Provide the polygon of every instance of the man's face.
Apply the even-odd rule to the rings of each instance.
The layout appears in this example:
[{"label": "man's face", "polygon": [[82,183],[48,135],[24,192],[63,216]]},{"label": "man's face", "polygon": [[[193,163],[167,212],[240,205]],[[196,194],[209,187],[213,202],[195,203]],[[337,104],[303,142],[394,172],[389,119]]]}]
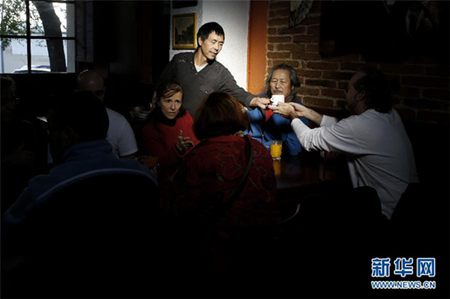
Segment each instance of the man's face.
[{"label": "man's face", "polygon": [[178,92],[169,97],[163,97],[160,102],[161,108],[161,110],[164,116],[169,119],[173,119],[177,116],[182,104],[182,92]]},{"label": "man's face", "polygon": [[203,56],[208,60],[215,60],[216,56],[218,55],[222,48],[224,43],[224,37],[216,34],[215,32],[211,32],[206,40],[202,40],[200,37],[198,40],[200,46],[200,50]]},{"label": "man's face", "polygon": [[282,69],[278,69],[273,72],[272,77],[270,83],[270,88],[272,95],[284,95],[285,99],[287,99],[291,92],[292,88],[289,71],[287,70]]},{"label": "man's face", "polygon": [[349,82],[348,85],[346,93],[346,107],[349,111],[353,113],[355,112],[355,108],[357,104],[361,98],[360,92],[356,90],[354,85],[358,80],[364,76],[364,74],[359,72],[354,75],[353,76]]}]

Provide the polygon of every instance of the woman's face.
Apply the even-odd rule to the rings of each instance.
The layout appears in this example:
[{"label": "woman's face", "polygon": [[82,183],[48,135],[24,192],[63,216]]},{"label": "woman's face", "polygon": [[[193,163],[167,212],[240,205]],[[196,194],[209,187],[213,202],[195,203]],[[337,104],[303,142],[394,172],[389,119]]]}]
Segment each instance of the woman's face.
[{"label": "woman's face", "polygon": [[173,119],[177,116],[182,104],[182,98],[183,94],[181,92],[177,92],[171,96],[161,98],[160,104],[161,106],[161,110],[164,116],[169,119]]},{"label": "woman's face", "polygon": [[290,74],[288,70],[280,69],[276,69],[273,73],[270,83],[270,88],[272,95],[284,95],[285,99],[287,99],[291,92],[292,87],[290,79]]}]

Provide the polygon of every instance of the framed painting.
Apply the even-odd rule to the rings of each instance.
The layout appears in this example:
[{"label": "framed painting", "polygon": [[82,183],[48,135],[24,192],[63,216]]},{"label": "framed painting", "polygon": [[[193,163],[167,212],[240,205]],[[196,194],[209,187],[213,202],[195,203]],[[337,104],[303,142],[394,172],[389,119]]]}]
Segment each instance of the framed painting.
[{"label": "framed painting", "polygon": [[196,23],[196,17],[195,13],[189,13],[187,14],[173,15],[172,22],[172,49],[196,49],[196,39],[195,37],[197,24]]}]

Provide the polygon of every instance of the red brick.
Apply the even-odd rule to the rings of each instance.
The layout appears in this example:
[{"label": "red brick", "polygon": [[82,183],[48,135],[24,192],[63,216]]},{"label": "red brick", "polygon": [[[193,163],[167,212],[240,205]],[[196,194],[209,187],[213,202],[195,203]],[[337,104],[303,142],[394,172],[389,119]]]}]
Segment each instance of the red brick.
[{"label": "red brick", "polygon": [[437,124],[448,127],[449,125],[449,114],[448,112],[428,111],[418,111],[417,118],[418,121],[424,121]]},{"label": "red brick", "polygon": [[448,88],[449,86],[449,80],[448,78],[436,77],[414,76],[402,76],[401,81],[401,85],[413,86],[430,87],[437,87]]},{"label": "red brick", "polygon": [[298,71],[298,75],[303,77],[312,78],[318,79],[321,78],[321,71],[309,70],[304,70],[302,69]]},{"label": "red brick", "polygon": [[268,43],[278,43],[291,42],[292,40],[293,39],[289,36],[269,36],[268,39]]},{"label": "red brick", "polygon": [[286,18],[279,18],[275,19],[272,19],[268,21],[268,26],[271,27],[288,26],[288,22]]},{"label": "red brick", "polygon": [[442,76],[449,76],[449,71],[448,64],[439,64],[441,65],[427,66],[425,68],[425,73],[429,75]]},{"label": "red brick", "polygon": [[307,62],[307,67],[311,69],[326,70],[336,70],[339,68],[339,64],[338,63],[322,62]]},{"label": "red brick", "polygon": [[312,6],[308,14],[320,14],[321,10],[321,1],[313,1]]},{"label": "red brick", "polygon": [[277,50],[280,51],[303,51],[304,53],[306,46],[305,48],[305,44],[297,44],[291,43],[293,44],[281,44],[277,45]]},{"label": "red brick", "polygon": [[310,60],[317,60],[315,61],[321,60],[321,56],[317,53],[311,52],[305,52],[303,53],[298,53],[300,54],[292,57],[294,57],[299,59]]},{"label": "red brick", "polygon": [[322,78],[325,79],[345,80],[350,80],[354,73],[352,72],[343,72],[337,71],[339,72],[334,72],[324,71],[322,74]]},{"label": "red brick", "polygon": [[289,52],[268,52],[267,55],[268,58],[277,58],[286,59],[291,58],[291,53]]},{"label": "red brick", "polygon": [[[356,54],[347,54],[349,55],[332,57],[327,57],[325,60],[329,62],[361,62],[365,63],[365,61],[362,55]],[[374,64],[375,66],[377,65],[375,64]],[[370,64],[369,62],[368,64]]]},{"label": "red brick", "polygon": [[346,90],[348,86],[348,81],[339,81],[338,84],[338,88],[344,90]]},{"label": "red brick", "polygon": [[269,13],[269,19],[275,18],[282,17],[288,18],[289,16],[290,10],[289,12],[289,7],[282,7],[275,9],[271,9]]},{"label": "red brick", "polygon": [[333,100],[321,98],[304,96],[303,101],[306,106],[323,107],[333,107],[334,105],[334,104]]},{"label": "red brick", "polygon": [[320,31],[320,26],[318,25],[311,25],[307,27],[307,34],[311,35],[315,35],[315,36],[319,35]]},{"label": "red brick", "polygon": [[317,53],[319,52],[319,48],[318,43],[309,43],[311,44],[306,44],[306,51],[309,52],[317,52]]},{"label": "red brick", "polygon": [[437,110],[441,111],[446,110],[448,111],[449,106],[449,102],[448,101],[442,102],[444,101],[434,100],[429,100],[421,98],[406,98],[402,101],[406,106],[416,108],[423,110]]},{"label": "red brick", "polygon": [[309,79],[305,79],[305,85],[312,86],[320,86],[332,88],[336,88],[336,81],[326,80]]},{"label": "red brick", "polygon": [[320,89],[316,88],[313,88],[301,87],[298,92],[303,96],[307,95],[312,96],[318,96],[320,92]]},{"label": "red brick", "polygon": [[267,47],[268,52],[269,51],[273,51],[274,49],[274,44],[268,44]]},{"label": "red brick", "polygon": [[431,98],[445,100],[449,101],[450,99],[449,89],[424,89],[422,94],[424,98]]},{"label": "red brick", "polygon": [[400,106],[396,106],[396,109],[400,116],[403,122],[413,122],[416,118],[416,111],[412,109],[405,107]]},{"label": "red brick", "polygon": [[407,87],[401,87],[399,91],[399,95],[401,96],[408,97],[420,97],[420,90],[419,88]]},{"label": "red brick", "polygon": [[345,98],[345,94],[344,90],[340,89],[336,89],[325,88],[321,89],[321,95],[330,97],[339,98]]},{"label": "red brick", "polygon": [[297,26],[299,27],[291,28],[278,28],[278,33],[281,35],[287,35],[306,34],[307,26]]},{"label": "red brick", "polygon": [[277,28],[268,28],[268,35],[276,35],[278,33],[277,30],[278,32]]},{"label": "red brick", "polygon": [[294,67],[294,68],[298,68],[300,64],[299,63],[298,61],[294,60],[272,60],[273,65],[281,64],[283,63],[288,64]]},{"label": "red brick", "polygon": [[303,25],[307,25],[320,24],[320,16],[310,14],[312,15],[308,15],[301,23]]},{"label": "red brick", "polygon": [[308,35],[294,35],[293,40],[294,43],[307,42],[307,43],[314,42],[316,43],[319,42],[319,38],[318,36]]},{"label": "red brick", "polygon": [[420,75],[424,73],[424,66],[420,65],[402,64],[380,64],[380,69],[385,73],[409,74],[418,74]]},{"label": "red brick", "polygon": [[269,9],[271,10],[275,10],[279,9],[288,8],[289,10],[289,5],[290,5],[288,1],[284,0],[273,0],[269,1]]},{"label": "red brick", "polygon": [[364,64],[366,63],[354,62],[342,62],[341,65],[341,70],[346,70],[357,71],[366,65]]}]

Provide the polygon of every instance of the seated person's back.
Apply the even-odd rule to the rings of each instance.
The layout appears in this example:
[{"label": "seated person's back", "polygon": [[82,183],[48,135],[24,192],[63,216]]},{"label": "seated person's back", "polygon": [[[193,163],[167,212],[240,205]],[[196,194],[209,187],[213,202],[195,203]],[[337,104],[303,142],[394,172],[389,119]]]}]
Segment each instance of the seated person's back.
[{"label": "seated person's back", "polygon": [[[107,107],[106,108],[109,124],[106,138],[111,144],[113,148],[113,152],[119,157],[132,157],[138,152],[137,144],[133,130],[125,117],[121,114]],[[104,81],[101,75],[95,71],[91,70],[85,70],[78,75],[78,86],[81,91],[89,91],[92,93],[103,102],[105,94],[105,88]]]},{"label": "seated person's back", "polygon": [[4,220],[11,223],[21,222],[26,216],[28,212],[40,204],[39,198],[52,188],[75,177],[82,177],[90,173],[107,169],[129,169],[150,176],[154,175],[136,161],[121,161],[113,154],[111,144],[105,140],[108,124],[108,119],[105,108],[95,96],[88,92],[80,92],[75,94],[68,99],[61,101],[60,105],[49,115],[50,151],[56,166],[46,175],[37,176],[30,180],[28,186],[22,193],[16,202],[6,213]]}]

